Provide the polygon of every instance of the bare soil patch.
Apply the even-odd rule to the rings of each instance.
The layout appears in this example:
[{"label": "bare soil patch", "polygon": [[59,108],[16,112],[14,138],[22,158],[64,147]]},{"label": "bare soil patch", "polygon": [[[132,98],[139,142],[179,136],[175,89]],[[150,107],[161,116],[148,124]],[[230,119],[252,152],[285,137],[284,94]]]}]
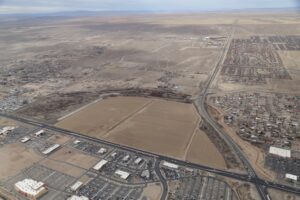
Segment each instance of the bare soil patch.
[{"label": "bare soil patch", "polygon": [[67,174],[73,177],[79,177],[83,174],[85,170],[73,166],[68,164],[52,160],[48,159],[44,160],[39,164],[41,164],[56,171],[63,172],[61,173]]},{"label": "bare soil patch", "polygon": [[205,164],[212,167],[225,169],[226,168],[226,164],[224,159],[220,152],[219,152],[215,146],[210,140],[205,133],[198,129],[193,139],[190,147],[187,154],[186,160],[195,163],[201,164]]},{"label": "bare soil patch", "polygon": [[8,178],[18,173],[22,170],[30,166],[34,163],[39,161],[42,157],[38,155],[31,149],[26,148],[26,147],[19,144],[8,144],[0,149],[0,180]]},{"label": "bare soil patch", "polygon": [[50,156],[51,159],[55,160],[69,163],[69,164],[78,166],[85,169],[89,169],[90,168],[97,163],[98,159],[94,157],[81,153],[78,151],[74,149],[68,148],[61,148]]}]

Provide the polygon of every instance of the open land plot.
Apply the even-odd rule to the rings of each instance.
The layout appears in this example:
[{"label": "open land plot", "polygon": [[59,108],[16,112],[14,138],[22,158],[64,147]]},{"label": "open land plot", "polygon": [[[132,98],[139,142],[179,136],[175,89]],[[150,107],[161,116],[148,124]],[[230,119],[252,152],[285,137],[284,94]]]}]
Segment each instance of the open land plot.
[{"label": "open land plot", "polygon": [[95,165],[99,159],[96,158],[79,152],[80,151],[74,150],[76,149],[67,148],[63,147],[65,148],[62,148],[57,151],[50,156],[50,159],[63,162],[69,163],[69,164],[77,166],[81,168],[88,169]]},{"label": "open land plot", "polygon": [[[189,104],[152,98],[132,97],[112,97],[98,102],[91,105],[92,109],[88,107],[60,121],[57,126],[94,137],[137,148],[156,153],[184,159],[188,152],[190,147],[195,153],[195,144],[206,143],[205,137],[202,142],[196,135],[196,141],[193,141],[195,133],[198,129],[199,122],[200,120],[196,110],[192,104]],[[207,155],[207,152],[199,152],[193,154],[193,161],[209,165],[213,164],[213,162],[201,154]],[[207,144],[210,148],[211,152],[210,156],[214,158],[219,158],[223,156],[216,150],[214,146]],[[140,102],[139,106],[129,106],[134,102]],[[109,127],[103,130],[103,126],[109,122],[111,122]],[[222,159],[217,159],[215,165],[222,163]],[[102,117],[106,119],[101,121]],[[135,103],[134,105],[139,105]]]},{"label": "open land plot", "polygon": [[0,180],[8,178],[15,175],[21,171],[22,170],[30,166],[34,163],[38,162],[41,158],[42,157],[38,155],[31,149],[26,148],[26,147],[19,144],[9,144],[0,148]]},{"label": "open land plot", "polygon": [[199,121],[199,118],[193,105],[161,100],[154,100],[148,106],[138,112],[119,126],[109,132],[106,138],[111,141],[153,152],[183,158],[184,154],[187,149],[187,146]]},{"label": "open land plot", "polygon": [[69,175],[73,177],[79,177],[86,171],[82,169],[62,162],[55,161],[50,159],[46,159],[39,163],[42,165],[53,170],[58,171],[65,174]]},{"label": "open land plot", "polygon": [[156,184],[149,184],[144,188],[142,196],[145,197],[146,197],[147,200],[153,200],[160,199],[162,192],[162,188],[160,184],[154,183]]},{"label": "open land plot", "polygon": [[226,168],[226,164],[223,157],[222,156],[218,151],[214,145],[206,135],[205,133],[200,130],[197,130],[195,136],[193,137],[191,145],[188,151],[186,156],[186,160],[195,163],[203,164],[204,163],[216,168]]},{"label": "open land plot", "polygon": [[152,100],[144,98],[118,97],[108,99],[106,100],[102,100],[99,102],[94,103],[82,110],[58,122],[55,126],[61,127],[65,127],[71,130],[83,133],[100,138],[106,134],[109,130],[128,117],[139,110],[144,106],[148,104]]}]

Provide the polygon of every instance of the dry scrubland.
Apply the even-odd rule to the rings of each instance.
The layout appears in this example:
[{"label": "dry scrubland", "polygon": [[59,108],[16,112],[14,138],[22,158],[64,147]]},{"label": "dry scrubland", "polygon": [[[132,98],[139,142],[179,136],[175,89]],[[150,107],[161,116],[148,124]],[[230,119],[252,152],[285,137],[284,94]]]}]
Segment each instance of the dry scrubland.
[{"label": "dry scrubland", "polygon": [[[60,18],[39,18],[2,21],[0,29],[0,47],[7,50],[0,52],[0,61],[1,65],[0,74],[0,94],[5,99],[16,98],[22,102],[13,108],[19,108],[18,113],[44,119],[50,121],[64,115],[66,111],[72,110],[98,98],[97,94],[102,90],[115,88],[120,89],[135,87],[144,88],[163,88],[194,95],[199,91],[199,85],[203,84],[221,52],[221,44],[215,45],[203,40],[208,36],[226,36],[229,28],[225,25],[207,24],[202,20],[203,24],[189,22],[189,16],[184,17],[173,15],[140,15],[136,16],[104,16]],[[169,19],[177,22],[172,24],[166,24]],[[13,90],[18,90],[14,93],[9,92]],[[26,100],[24,105],[21,103]]]},{"label": "dry scrubland", "polygon": [[[57,126],[91,136],[102,139],[160,154],[166,155],[195,162],[221,168],[225,168],[225,163],[221,155],[204,133],[198,130],[198,126],[200,120],[196,110],[192,104],[188,104],[151,98],[131,97],[114,97],[99,101],[65,118],[56,124]],[[196,148],[200,146],[204,148]]]}]

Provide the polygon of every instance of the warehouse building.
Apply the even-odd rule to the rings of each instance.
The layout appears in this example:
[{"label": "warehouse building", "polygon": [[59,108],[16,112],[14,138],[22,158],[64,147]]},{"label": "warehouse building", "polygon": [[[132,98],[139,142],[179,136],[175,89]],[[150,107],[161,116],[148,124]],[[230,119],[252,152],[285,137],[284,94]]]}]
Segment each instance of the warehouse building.
[{"label": "warehouse building", "polygon": [[269,153],[275,155],[282,157],[289,158],[291,157],[291,151],[289,150],[276,147],[271,146],[269,150]]},{"label": "warehouse building", "polygon": [[58,144],[54,144],[54,145],[48,148],[42,152],[44,155],[48,155],[49,154],[60,147],[60,145]]},{"label": "warehouse building", "polygon": [[20,181],[15,184],[15,190],[24,196],[30,199],[35,200],[44,195],[48,191],[43,182],[38,182],[34,180],[30,179],[25,179],[22,181]]},{"label": "warehouse building", "polygon": [[102,169],[104,165],[105,166],[106,165],[108,161],[103,159],[104,160],[102,160],[96,164],[93,168],[93,169],[98,171]]}]

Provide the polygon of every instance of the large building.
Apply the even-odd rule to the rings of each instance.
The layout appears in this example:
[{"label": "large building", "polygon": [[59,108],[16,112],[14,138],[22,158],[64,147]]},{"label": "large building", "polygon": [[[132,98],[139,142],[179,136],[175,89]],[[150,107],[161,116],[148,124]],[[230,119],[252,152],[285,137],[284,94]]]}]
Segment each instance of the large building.
[{"label": "large building", "polygon": [[275,155],[282,157],[289,158],[291,157],[291,151],[289,150],[276,147],[271,146],[269,150],[269,153]]},{"label": "large building", "polygon": [[35,200],[44,195],[48,190],[43,182],[39,182],[31,179],[25,179],[16,183],[15,184],[15,190],[24,196],[30,199]]}]

